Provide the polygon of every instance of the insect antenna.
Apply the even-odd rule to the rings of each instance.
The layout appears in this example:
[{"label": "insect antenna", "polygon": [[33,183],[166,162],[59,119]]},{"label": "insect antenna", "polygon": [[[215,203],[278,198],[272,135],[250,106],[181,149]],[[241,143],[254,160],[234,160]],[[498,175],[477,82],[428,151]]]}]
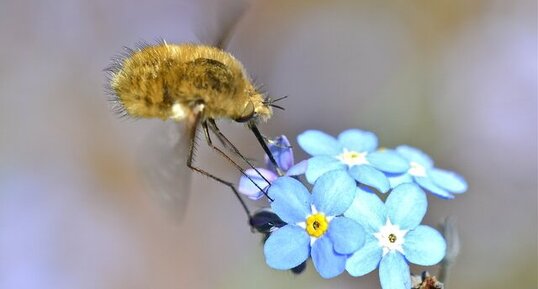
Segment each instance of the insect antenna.
[{"label": "insect antenna", "polygon": [[264,100],[263,104],[268,105],[275,108],[282,110],[285,110],[285,108],[279,105],[275,105],[275,103],[285,99],[289,97],[288,96],[284,96],[276,99],[271,99],[270,97],[266,97]]},{"label": "insect antenna", "polygon": [[272,104],[268,104],[272,107],[275,108],[282,110],[284,110],[286,109],[281,106],[276,105]]},{"label": "insect antenna", "polygon": [[280,97],[276,99],[269,101],[272,103],[278,102],[282,100],[286,99],[289,97],[286,95],[281,97]]}]

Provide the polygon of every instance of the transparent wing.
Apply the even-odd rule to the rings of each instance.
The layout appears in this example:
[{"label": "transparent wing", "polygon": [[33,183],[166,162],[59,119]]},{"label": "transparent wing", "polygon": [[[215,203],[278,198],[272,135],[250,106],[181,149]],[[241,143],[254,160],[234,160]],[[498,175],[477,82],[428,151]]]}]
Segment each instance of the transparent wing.
[{"label": "transparent wing", "polygon": [[179,123],[171,121],[157,123],[147,136],[147,140],[142,149],[140,161],[142,166],[144,178],[148,186],[148,190],[154,198],[174,220],[181,221],[186,211],[190,189],[191,171],[186,165],[189,141],[188,136],[184,131],[183,123]]},{"label": "transparent wing", "polygon": [[224,49],[227,47],[227,43],[233,33],[234,26],[235,26],[245,11],[254,0],[202,0],[196,2],[195,10],[194,11],[195,17],[194,30],[199,39],[202,43],[215,46]]}]

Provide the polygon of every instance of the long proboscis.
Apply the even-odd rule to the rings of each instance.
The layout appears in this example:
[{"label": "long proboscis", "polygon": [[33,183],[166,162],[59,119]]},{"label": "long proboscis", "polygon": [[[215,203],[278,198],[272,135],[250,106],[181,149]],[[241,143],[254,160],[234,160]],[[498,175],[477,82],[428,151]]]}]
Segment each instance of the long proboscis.
[{"label": "long proboscis", "polygon": [[266,143],[262,134],[261,134],[254,121],[250,121],[248,124],[249,129],[253,132],[256,138],[262,147],[262,148],[268,157],[273,166],[276,168],[277,172],[280,176],[284,175],[283,171],[280,168]]}]

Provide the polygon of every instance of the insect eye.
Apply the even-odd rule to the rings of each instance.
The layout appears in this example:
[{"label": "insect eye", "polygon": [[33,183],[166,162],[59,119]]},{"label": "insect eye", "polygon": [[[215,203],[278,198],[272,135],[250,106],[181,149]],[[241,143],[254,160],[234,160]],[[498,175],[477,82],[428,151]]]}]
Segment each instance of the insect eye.
[{"label": "insect eye", "polygon": [[256,115],[255,110],[254,104],[250,101],[249,101],[241,114],[238,118],[235,118],[235,121],[240,122],[245,122],[251,120]]}]

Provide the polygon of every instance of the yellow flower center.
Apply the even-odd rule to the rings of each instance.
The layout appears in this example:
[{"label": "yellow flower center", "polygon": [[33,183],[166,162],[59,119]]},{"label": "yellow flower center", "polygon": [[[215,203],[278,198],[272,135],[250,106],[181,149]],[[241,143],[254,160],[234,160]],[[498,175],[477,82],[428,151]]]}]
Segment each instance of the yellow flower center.
[{"label": "yellow flower center", "polygon": [[327,231],[328,227],[328,222],[324,214],[320,213],[316,213],[309,216],[306,220],[306,230],[309,235],[313,237],[319,238],[320,237]]},{"label": "yellow flower center", "polygon": [[345,148],[343,153],[337,156],[338,159],[342,162],[350,167],[357,165],[367,164],[368,162],[366,159],[367,152],[364,152],[350,151],[346,149]]},{"label": "yellow flower center", "polygon": [[427,176],[426,175],[426,171],[425,167],[415,162],[410,162],[410,167],[408,171],[408,173],[414,176],[423,177]]},{"label": "yellow flower center", "polygon": [[374,235],[378,240],[380,245],[383,249],[383,256],[392,251],[397,251],[403,254],[404,252],[403,245],[405,242],[405,236],[409,230],[401,230],[398,225],[393,225],[387,217],[387,221],[385,225],[381,227],[377,233],[374,233]]}]

